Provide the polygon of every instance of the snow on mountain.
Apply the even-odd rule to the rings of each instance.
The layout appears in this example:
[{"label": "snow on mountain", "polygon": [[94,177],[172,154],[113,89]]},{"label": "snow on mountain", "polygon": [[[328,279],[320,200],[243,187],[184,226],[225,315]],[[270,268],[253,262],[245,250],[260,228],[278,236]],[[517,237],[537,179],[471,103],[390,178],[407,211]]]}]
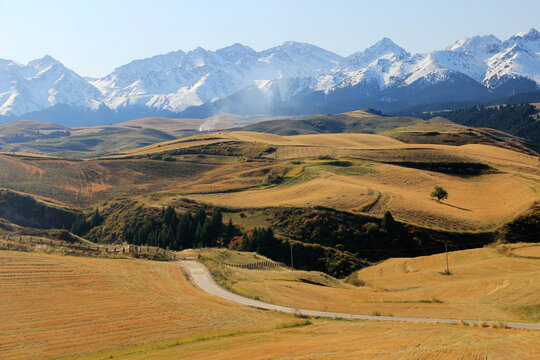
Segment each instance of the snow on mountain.
[{"label": "snow on mountain", "polygon": [[214,52],[200,48],[184,53],[180,51],[142,60],[138,60],[117,69],[105,78],[92,82],[104,95],[104,103],[113,109],[130,105],[140,105],[178,112],[183,110],[187,107],[215,101],[233,94],[248,86],[254,85],[258,86],[261,82],[284,78],[296,78],[307,77],[330,71],[342,57],[313,45],[293,42],[287,42],[282,45],[260,52],[238,43]]},{"label": "snow on mountain", "polygon": [[25,66],[12,61],[1,60],[0,65],[0,115],[13,114],[17,115],[39,110],[58,104],[69,104],[93,108],[98,106],[101,93],[84,79],[72,71],[68,69],[58,61],[47,55],[40,59],[32,61]]},{"label": "snow on mountain", "polygon": [[339,66],[341,71],[356,71],[364,68],[374,61],[388,55],[392,54],[394,58],[398,59],[409,56],[409,53],[389,39],[385,37],[370,47],[363,51],[357,52],[343,59]]},{"label": "snow on mountain", "polygon": [[486,72],[483,82],[487,87],[494,87],[500,85],[503,80],[519,77],[525,77],[533,80],[538,84],[540,84],[540,53],[536,53],[523,48],[517,42],[515,45],[503,52],[497,54],[490,58],[488,62],[488,69]]},{"label": "snow on mountain", "polygon": [[507,48],[511,47],[517,44],[523,49],[526,49],[532,52],[540,53],[540,32],[532,28],[526,32],[521,32],[516,35],[511,37],[503,43],[504,47]]},{"label": "snow on mountain", "polygon": [[180,112],[190,107],[213,103],[250,88],[257,89],[267,102],[285,102],[292,98],[315,92],[327,94],[337,91],[343,96],[351,88],[357,96],[373,94],[390,87],[406,87],[414,83],[427,86],[465,75],[489,89],[495,89],[510,79],[527,78],[540,85],[540,34],[535,28],[511,37],[504,42],[491,35],[462,38],[445,49],[423,54],[411,54],[388,38],[384,38],[366,49],[344,57],[310,44],[289,41],[275,47],[258,52],[251,48],[237,43],[215,51],[199,48],[186,52],[180,50],[131,62],[116,69],[110,74],[100,79],[82,78],[48,55],[25,65],[13,61],[0,59],[0,115],[19,115],[45,109],[57,104],[65,104],[94,109],[104,105],[113,110],[127,109],[134,106],[161,111]]},{"label": "snow on mountain", "polygon": [[484,36],[475,36],[471,38],[467,37],[464,37],[445,49],[454,52],[459,52],[468,54],[477,57],[486,58],[491,56],[496,53],[500,52],[503,45],[503,42],[493,35],[488,35]]},{"label": "snow on mountain", "polygon": [[487,60],[487,69],[483,80],[483,84],[489,87],[494,87],[500,85],[503,80],[519,77],[529,78],[540,85],[540,33],[534,29],[530,29],[529,31],[520,33],[503,42],[503,50],[495,54]]}]

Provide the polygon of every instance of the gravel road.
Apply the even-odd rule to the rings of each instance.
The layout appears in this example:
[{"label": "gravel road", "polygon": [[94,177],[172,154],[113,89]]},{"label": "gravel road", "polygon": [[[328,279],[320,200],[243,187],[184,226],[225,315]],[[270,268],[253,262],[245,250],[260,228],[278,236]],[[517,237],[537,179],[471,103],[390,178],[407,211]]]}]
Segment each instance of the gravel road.
[{"label": "gravel road", "polygon": [[[201,290],[209,294],[214,295],[232,302],[256,308],[312,317],[321,317],[336,318],[358,320],[366,320],[412,322],[435,323],[445,323],[452,324],[459,323],[461,320],[451,319],[423,318],[388,316],[377,316],[341,313],[327,312],[288,307],[268,303],[257,300],[244,297],[227,291],[216,283],[208,269],[200,262],[193,260],[180,260],[179,263],[187,272],[192,282]],[[513,328],[531,329],[540,330],[540,324],[512,322],[505,322],[506,326]],[[480,321],[468,320],[464,320],[468,324],[472,323],[476,324]]]}]

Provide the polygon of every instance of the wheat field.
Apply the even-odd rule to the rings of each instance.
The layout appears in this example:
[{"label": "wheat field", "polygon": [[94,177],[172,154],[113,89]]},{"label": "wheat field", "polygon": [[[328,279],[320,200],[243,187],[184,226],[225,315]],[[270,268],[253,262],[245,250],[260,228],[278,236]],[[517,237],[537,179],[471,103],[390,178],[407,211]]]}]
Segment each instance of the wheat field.
[{"label": "wheat field", "polygon": [[[540,350],[536,331],[473,327],[462,325],[369,322],[313,319],[308,321],[277,313],[247,308],[203,293],[189,283],[177,264],[135,260],[115,260],[5,251],[0,253],[0,359],[60,358],[65,359],[225,359],[236,358],[265,359],[276,358],[299,359],[311,358],[338,359],[374,358],[389,359],[536,359]],[[539,270],[537,260],[508,255],[518,252],[520,256],[534,256],[538,250],[533,246],[514,245],[510,248],[467,250],[451,254],[451,269],[456,277],[441,285],[436,273],[444,267],[439,255],[409,259],[392,259],[358,273],[358,277],[368,281],[365,287],[357,288],[319,273],[278,270],[273,271],[234,269],[234,290],[250,291],[264,300],[285,304],[289,301],[306,308],[347,311],[374,309],[410,315],[459,317],[467,306],[479,310],[474,304],[489,307],[490,301],[512,305],[528,304],[537,301]],[[261,259],[252,254],[234,252],[227,256],[229,261],[242,263]],[[432,295],[440,296],[441,303],[391,302],[396,299],[417,299]],[[299,281],[304,278],[323,283],[327,286],[319,286]],[[452,299],[452,292],[461,294],[463,304]],[[364,304],[365,308],[347,306],[350,301]],[[379,281],[385,285],[385,290],[378,287]],[[494,268],[501,273],[495,277]],[[479,289],[467,292],[463,289]]]},{"label": "wheat field", "polygon": [[173,263],[163,263],[138,260],[115,260],[4,251],[0,251],[0,359],[13,359],[58,358],[64,356],[78,356],[82,354],[166,340],[224,333],[232,331],[266,328],[292,321],[290,317],[237,306],[198,291],[186,280],[179,266]]},{"label": "wheat field", "polygon": [[533,331],[484,328],[473,328],[457,325],[436,325],[416,324],[312,320],[312,325],[266,331],[259,333],[226,336],[220,338],[202,339],[188,343],[164,343],[100,354],[86,359],[105,359],[111,356],[115,359],[202,359],[206,360],[251,359],[255,360],[270,359],[369,359],[399,360],[403,359],[426,360],[430,359],[445,360],[512,360],[532,360],[540,357],[540,344],[537,333]]},{"label": "wheat field", "polygon": [[478,320],[540,322],[540,314],[537,310],[532,313],[523,312],[523,308],[540,306],[540,258],[530,258],[538,254],[540,245],[516,244],[449,252],[450,276],[444,274],[446,267],[445,253],[411,258],[393,258],[363,269],[351,275],[364,282],[364,286],[355,286],[332,278],[325,274],[313,272],[294,271],[284,268],[275,268],[260,270],[251,270],[218,265],[223,262],[242,263],[251,263],[259,261],[251,258],[251,253],[224,252],[217,250],[202,251],[202,255],[215,260],[208,262],[209,269],[224,283],[234,291],[242,295],[281,305],[295,307],[301,304],[304,309],[371,315],[375,313],[397,316],[447,318]]},{"label": "wheat field", "polygon": [[[309,206],[322,205],[344,210],[362,211],[366,208],[372,214],[381,215],[389,209],[397,219],[426,226],[467,230],[490,229],[514,217],[526,209],[539,198],[540,186],[540,166],[536,157],[510,150],[487,145],[474,144],[457,146],[426,144],[419,145],[395,144],[395,140],[383,136],[363,134],[336,134],[285,136],[257,133],[243,133],[233,132],[225,135],[243,141],[260,141],[279,147],[269,157],[285,163],[293,159],[302,160],[302,164],[289,180],[272,187],[235,192],[191,195],[192,199],[223,206],[242,207],[280,206]],[[392,164],[393,161],[474,162],[489,165],[492,170],[486,173],[473,176],[459,176]],[[347,159],[359,164],[356,172],[329,166],[321,168],[322,160],[317,160],[318,156],[332,156],[339,159]],[[449,198],[442,202],[435,201],[429,196],[435,186],[442,186],[449,192]]]},{"label": "wheat field", "polygon": [[[429,144],[405,144],[386,136],[365,134],[326,134],[287,136],[250,132],[224,132],[181,139],[137,149],[111,160],[74,161],[62,159],[29,158],[0,155],[0,180],[5,188],[26,193],[65,205],[81,207],[118,196],[164,197],[164,202],[170,194],[220,206],[240,207],[291,206],[327,206],[342,210],[365,212],[379,216],[390,210],[397,220],[430,227],[457,230],[490,230],[520,214],[540,199],[540,167],[537,157],[495,146],[476,144],[457,146]],[[418,162],[425,164],[473,163],[489,166],[489,171],[471,175],[460,175],[450,172],[430,171],[415,167]],[[251,172],[285,169],[282,182],[267,183],[265,173],[251,176]],[[173,161],[154,159],[152,154],[201,146],[207,148],[197,148],[174,156]],[[435,186],[443,186],[449,193],[449,198],[441,202],[434,201],[429,195]],[[336,159],[353,165],[347,166],[332,164]]]}]

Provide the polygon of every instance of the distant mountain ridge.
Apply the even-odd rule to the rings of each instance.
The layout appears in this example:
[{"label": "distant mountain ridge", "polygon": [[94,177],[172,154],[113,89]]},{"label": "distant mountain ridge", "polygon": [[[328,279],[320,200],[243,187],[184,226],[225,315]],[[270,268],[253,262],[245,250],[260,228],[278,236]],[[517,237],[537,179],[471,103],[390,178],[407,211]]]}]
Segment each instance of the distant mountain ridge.
[{"label": "distant mountain ridge", "polygon": [[388,38],[384,38],[365,50],[344,57],[310,44],[290,42],[259,52],[238,43],[215,51],[206,50],[200,47],[188,52],[181,50],[134,61],[119,67],[103,78],[93,79],[80,76],[49,55],[25,65],[9,60],[0,60],[0,116],[4,121],[22,118],[49,121],[72,125],[111,123],[150,115],[206,117],[221,112],[245,114],[281,114],[286,115],[342,112],[365,107],[374,107],[387,111],[422,104],[445,101],[482,100],[540,90],[540,33],[533,28],[502,41],[492,35],[463,38],[444,49],[422,54],[411,54]]}]

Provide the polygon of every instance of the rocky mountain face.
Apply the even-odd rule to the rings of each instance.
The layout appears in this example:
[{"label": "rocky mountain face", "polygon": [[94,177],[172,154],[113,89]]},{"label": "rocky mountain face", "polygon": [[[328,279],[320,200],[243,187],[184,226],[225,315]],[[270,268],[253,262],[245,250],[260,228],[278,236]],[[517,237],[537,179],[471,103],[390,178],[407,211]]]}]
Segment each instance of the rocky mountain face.
[{"label": "rocky mountain face", "polygon": [[473,100],[478,101],[524,92],[540,90],[540,33],[532,28],[502,41],[492,35],[463,38],[444,49],[422,54],[411,54],[388,38],[384,38],[365,50],[343,57],[310,44],[287,42],[279,46],[258,52],[247,46],[236,44],[214,51],[198,48],[188,52],[178,51],[131,62],[116,69],[110,74],[100,79],[83,78],[48,55],[24,65],[8,60],[0,60],[0,117],[5,121],[17,118],[23,118],[71,124],[75,121],[86,123],[112,122],[150,115],[207,116],[219,112],[283,114],[301,114],[336,112],[371,106],[386,110],[394,110],[413,105],[447,101]]}]

